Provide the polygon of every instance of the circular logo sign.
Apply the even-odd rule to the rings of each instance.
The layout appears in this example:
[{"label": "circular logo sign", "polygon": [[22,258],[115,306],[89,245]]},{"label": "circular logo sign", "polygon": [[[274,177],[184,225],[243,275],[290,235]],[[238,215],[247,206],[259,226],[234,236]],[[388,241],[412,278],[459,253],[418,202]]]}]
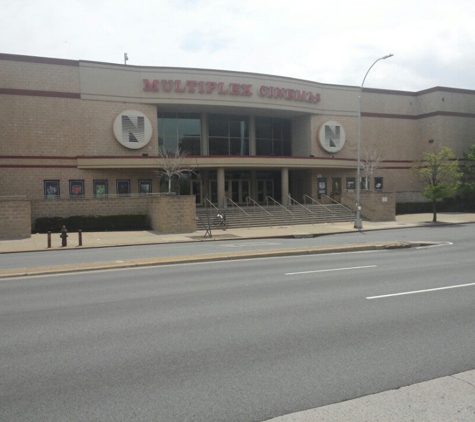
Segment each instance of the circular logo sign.
[{"label": "circular logo sign", "polygon": [[338,122],[334,121],[326,121],[321,127],[319,131],[319,141],[324,150],[330,153],[336,153],[342,149],[346,141],[345,132],[342,126]]},{"label": "circular logo sign", "polygon": [[152,126],[150,120],[142,112],[135,110],[126,110],[118,115],[115,119],[113,125],[113,131],[115,136],[119,143],[120,143],[127,148],[132,149],[138,149],[143,147],[148,144],[152,136]]}]

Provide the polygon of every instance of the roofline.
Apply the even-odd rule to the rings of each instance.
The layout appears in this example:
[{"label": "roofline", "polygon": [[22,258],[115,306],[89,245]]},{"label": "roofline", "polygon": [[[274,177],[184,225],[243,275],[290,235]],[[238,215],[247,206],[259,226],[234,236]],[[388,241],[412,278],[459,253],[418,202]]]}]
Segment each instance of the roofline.
[{"label": "roofline", "polygon": [[[111,66],[140,68],[145,69],[177,70],[192,71],[197,71],[224,72],[232,74],[262,76],[274,78],[277,77],[293,81],[310,83],[325,86],[343,87],[357,89],[357,86],[322,83],[303,79],[274,75],[251,72],[247,72],[227,70],[200,68],[189,68],[165,66],[161,67],[153,66],[123,65],[125,64],[83,60],[74,60],[35,56],[21,55],[4,53],[0,53],[0,60],[16,61],[25,62],[47,64],[79,67],[81,63],[87,63]],[[475,95],[475,90],[437,86],[419,91],[408,91],[372,88],[363,88],[363,91],[369,93],[382,94],[401,95],[416,96],[428,94],[436,92],[445,92],[467,94]]]}]

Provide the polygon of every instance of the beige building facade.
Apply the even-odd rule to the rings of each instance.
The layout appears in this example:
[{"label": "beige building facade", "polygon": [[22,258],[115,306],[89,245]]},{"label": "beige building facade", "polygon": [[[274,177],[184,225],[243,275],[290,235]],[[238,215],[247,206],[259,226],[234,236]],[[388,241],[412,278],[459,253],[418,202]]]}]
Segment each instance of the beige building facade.
[{"label": "beige building facade", "polygon": [[[30,201],[78,198],[96,199],[126,196],[152,195],[166,190],[166,183],[157,177],[156,170],[161,164],[160,151],[174,151],[178,148],[187,154],[187,163],[195,172],[174,183],[174,189],[182,194],[195,196],[197,206],[203,206],[207,200],[219,207],[236,204],[277,202],[287,204],[292,199],[300,202],[325,197],[337,198],[355,190],[359,87],[322,84],[316,82],[259,74],[212,70],[137,66],[0,54],[0,172],[1,176],[0,197],[18,196]],[[410,170],[415,160],[420,160],[424,151],[436,151],[441,146],[450,147],[459,158],[470,148],[475,130],[475,91],[438,87],[418,92],[397,91],[365,88],[362,94],[361,156],[363,164],[373,156],[380,161],[362,188],[393,194],[398,202],[412,201],[419,198],[420,185]]]}]

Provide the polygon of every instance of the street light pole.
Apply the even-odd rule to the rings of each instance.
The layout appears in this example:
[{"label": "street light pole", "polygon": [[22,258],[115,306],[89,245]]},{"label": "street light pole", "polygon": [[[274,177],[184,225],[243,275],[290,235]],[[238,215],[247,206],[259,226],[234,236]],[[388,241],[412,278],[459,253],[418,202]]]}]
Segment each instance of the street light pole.
[{"label": "street light pole", "polygon": [[366,73],[363,80],[360,88],[358,106],[358,128],[357,151],[357,167],[356,190],[356,217],[354,225],[354,229],[362,229],[361,212],[360,196],[361,186],[361,140],[361,104],[362,92],[365,80],[370,71],[377,62],[391,57],[394,55],[389,53],[388,55],[378,58],[370,67]]}]

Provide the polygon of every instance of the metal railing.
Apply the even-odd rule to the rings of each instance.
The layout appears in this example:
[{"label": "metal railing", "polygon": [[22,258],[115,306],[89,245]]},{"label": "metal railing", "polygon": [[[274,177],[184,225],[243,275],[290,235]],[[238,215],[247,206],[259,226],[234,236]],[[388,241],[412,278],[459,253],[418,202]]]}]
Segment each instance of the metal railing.
[{"label": "metal railing", "polygon": [[233,206],[232,210],[236,209],[243,213],[248,217],[250,217],[250,215],[236,203],[230,198],[226,196],[225,197],[226,201],[232,205]]},{"label": "metal railing", "polygon": [[290,201],[290,205],[295,205],[295,204],[303,208],[307,211],[311,213],[312,214],[314,214],[314,212],[310,209],[293,198],[292,198],[290,194],[288,194],[288,197]]},{"label": "metal railing", "polygon": [[293,213],[286,207],[277,201],[273,198],[269,196],[266,196],[266,200],[268,207],[269,205],[269,199],[273,202],[274,206],[276,205],[281,207],[292,215]]},{"label": "metal railing", "polygon": [[271,213],[259,204],[253,199],[249,197],[246,197],[246,202],[249,207],[249,203],[251,203],[254,208],[254,212],[256,207],[259,209],[260,209],[266,213],[272,218],[274,218],[273,214]]},{"label": "metal railing", "polygon": [[216,211],[220,211],[218,207],[216,207],[216,205],[211,201],[207,198],[204,198],[204,201],[202,201],[206,204],[204,205],[208,204],[212,207],[208,207],[210,208],[213,207]]},{"label": "metal railing", "polygon": [[339,202],[325,194],[320,195],[324,198],[327,198],[330,202],[330,204],[340,204]]},{"label": "metal railing", "polygon": [[318,205],[323,207],[328,211],[332,213],[334,213],[334,211],[326,205],[305,194],[304,196],[304,200],[305,204],[306,198],[310,199],[313,202],[311,203],[316,203]]}]

